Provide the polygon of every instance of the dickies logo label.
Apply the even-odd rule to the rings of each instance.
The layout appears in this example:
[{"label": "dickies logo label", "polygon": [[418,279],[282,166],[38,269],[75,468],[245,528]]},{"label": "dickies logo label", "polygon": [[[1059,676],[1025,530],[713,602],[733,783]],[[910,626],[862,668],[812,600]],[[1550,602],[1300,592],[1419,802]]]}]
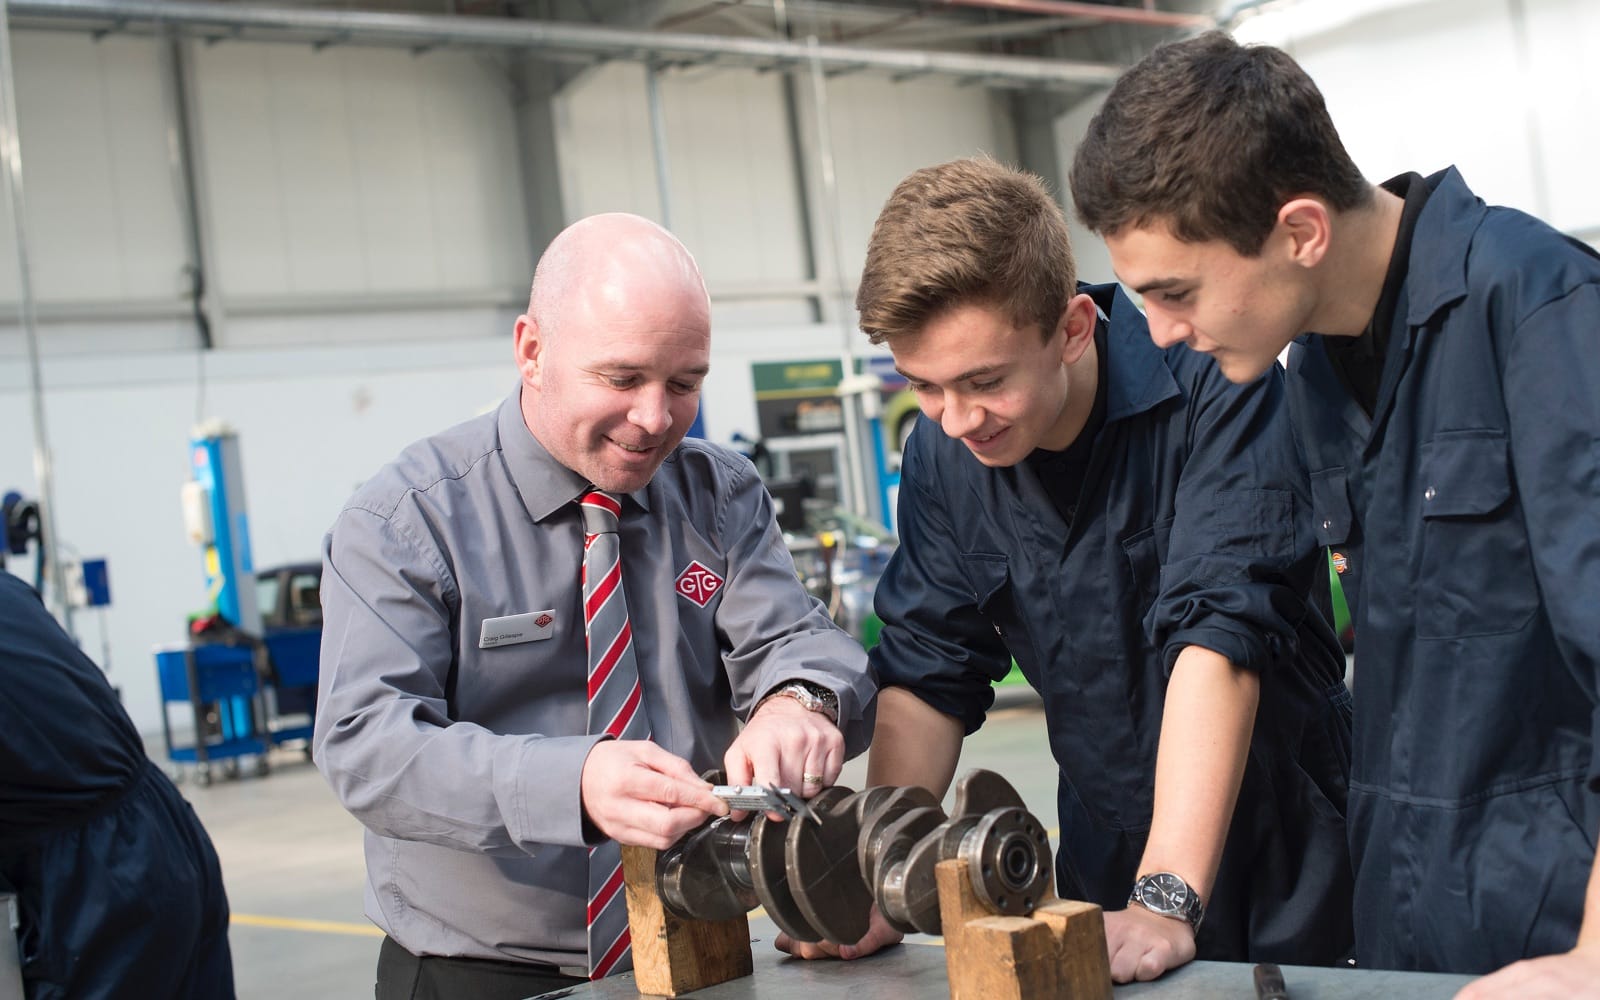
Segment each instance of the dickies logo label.
[{"label": "dickies logo label", "polygon": [[554,619],[550,614],[541,614],[534,620],[534,624],[540,628],[544,628],[550,624]]},{"label": "dickies logo label", "polygon": [[721,588],[724,579],[696,560],[691,562],[675,581],[675,589],[678,594],[703,608]]}]

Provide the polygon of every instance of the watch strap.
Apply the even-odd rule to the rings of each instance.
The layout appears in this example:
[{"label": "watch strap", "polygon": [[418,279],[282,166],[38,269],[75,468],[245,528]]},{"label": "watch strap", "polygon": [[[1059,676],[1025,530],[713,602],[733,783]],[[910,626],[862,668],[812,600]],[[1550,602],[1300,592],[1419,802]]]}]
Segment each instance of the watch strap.
[{"label": "watch strap", "polygon": [[772,690],[759,701],[752,712],[752,716],[770,699],[776,697],[788,697],[798,701],[808,710],[822,715],[837,726],[839,718],[838,697],[832,690],[810,681],[796,679],[785,682]]},{"label": "watch strap", "polygon": [[[1138,905],[1147,910],[1158,915],[1187,921],[1197,935],[1204,916],[1205,908],[1197,893],[1181,876],[1168,872],[1157,872],[1138,877],[1130,893],[1128,905]],[[1185,888],[1184,896],[1185,900],[1180,909],[1170,911],[1153,908],[1146,903],[1140,891],[1141,885],[1159,875],[1164,875],[1179,882]]]}]

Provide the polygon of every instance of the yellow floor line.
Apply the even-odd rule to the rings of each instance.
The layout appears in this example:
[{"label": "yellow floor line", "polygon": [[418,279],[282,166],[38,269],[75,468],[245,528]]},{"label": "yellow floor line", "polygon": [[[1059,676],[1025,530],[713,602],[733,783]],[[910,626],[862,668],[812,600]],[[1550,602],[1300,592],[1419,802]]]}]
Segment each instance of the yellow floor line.
[{"label": "yellow floor line", "polygon": [[297,919],[235,913],[231,917],[232,924],[280,929],[371,937],[383,937],[385,932],[370,924],[365,924],[319,920]]}]

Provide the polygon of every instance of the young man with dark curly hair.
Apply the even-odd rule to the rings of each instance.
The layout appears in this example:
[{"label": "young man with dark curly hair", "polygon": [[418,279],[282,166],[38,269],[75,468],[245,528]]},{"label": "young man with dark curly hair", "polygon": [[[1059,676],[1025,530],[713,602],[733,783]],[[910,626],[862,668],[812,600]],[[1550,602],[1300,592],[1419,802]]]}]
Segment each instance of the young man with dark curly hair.
[{"label": "young man with dark curly hair", "polygon": [[1484,205],[1455,168],[1369,184],[1344,149],[1316,85],[1285,52],[1212,33],[1158,48],[1116,84],[1077,151],[1071,186],[1081,218],[1106,239],[1117,275],[1143,297],[1154,342],[1209,354],[1233,381],[1255,380],[1291,342],[1287,396],[1311,477],[1316,538],[1334,551],[1356,619],[1355,744],[1349,811],[1358,963],[1376,967],[1481,973],[1530,958],[1468,988],[1463,997],[1590,996],[1600,975],[1600,881],[1592,873],[1600,812],[1600,758],[1596,758],[1600,641],[1594,615],[1600,584],[1600,256],[1525,213]]}]

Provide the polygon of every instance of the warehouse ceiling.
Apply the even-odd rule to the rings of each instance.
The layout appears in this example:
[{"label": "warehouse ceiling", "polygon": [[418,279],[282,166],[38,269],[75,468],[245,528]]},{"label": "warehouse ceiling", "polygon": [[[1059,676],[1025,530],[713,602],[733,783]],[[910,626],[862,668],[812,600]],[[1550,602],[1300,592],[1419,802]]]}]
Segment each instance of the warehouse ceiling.
[{"label": "warehouse ceiling", "polygon": [[646,62],[664,70],[710,63],[782,70],[812,63],[827,73],[882,72],[901,79],[934,74],[997,88],[1081,91],[1106,86],[1122,68],[1162,41],[1214,26],[1222,0],[1132,0],[1122,3],[1087,0],[657,0],[647,3],[608,0],[279,0],[271,4],[222,0],[8,0],[13,26],[115,33],[176,33],[220,44],[233,40],[266,40],[325,46],[346,45],[404,46],[420,52],[438,48],[519,50],[540,59],[581,65],[618,59]]}]

